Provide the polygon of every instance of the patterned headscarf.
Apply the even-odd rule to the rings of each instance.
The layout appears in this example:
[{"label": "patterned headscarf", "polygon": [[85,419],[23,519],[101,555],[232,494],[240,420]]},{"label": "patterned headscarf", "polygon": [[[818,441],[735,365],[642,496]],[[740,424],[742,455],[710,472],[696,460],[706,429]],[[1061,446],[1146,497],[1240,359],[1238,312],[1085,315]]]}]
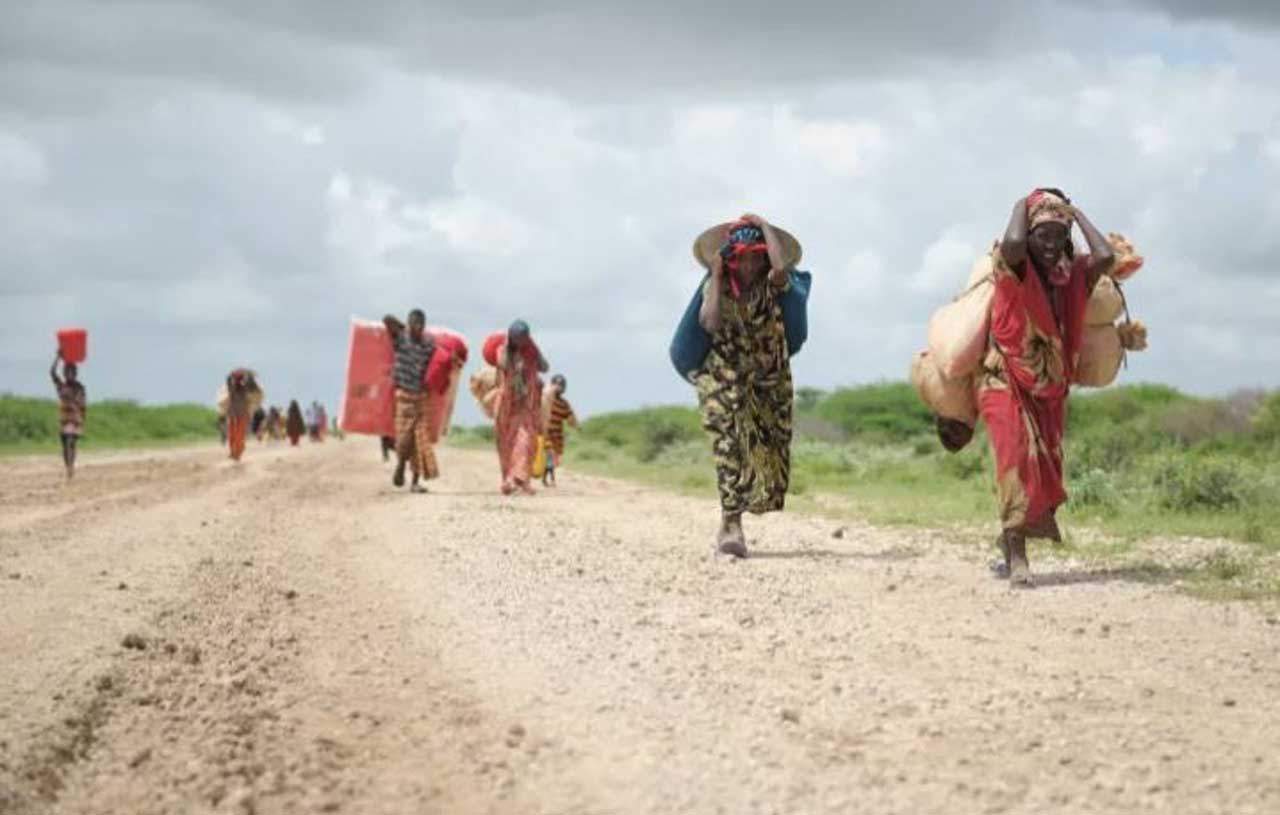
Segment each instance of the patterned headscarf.
[{"label": "patterned headscarf", "polygon": [[[1027,199],[1028,232],[1045,223],[1058,223],[1064,226],[1069,232],[1075,220],[1074,210],[1067,200],[1047,190],[1035,190]],[[1065,286],[1071,279],[1071,265],[1066,254],[1059,261],[1056,267],[1048,272],[1049,282],[1056,287]],[[1069,234],[1067,240],[1071,240]]]},{"label": "patterned headscarf", "polygon": [[1074,213],[1072,207],[1067,201],[1051,192],[1044,190],[1037,190],[1027,198],[1028,230],[1033,229],[1042,224],[1050,222],[1059,223],[1070,229],[1074,222]]},{"label": "patterned headscarf", "polygon": [[529,392],[528,374],[536,367],[536,357],[532,352],[531,344],[518,351],[513,346],[512,341],[520,339],[529,339],[531,332],[529,325],[524,320],[515,320],[508,329],[508,339],[504,352],[505,358],[505,365],[512,377],[512,382],[517,399],[524,400]]},{"label": "patterned headscarf", "polygon": [[[755,252],[768,253],[768,248],[763,232],[760,228],[745,222],[737,222],[729,226],[728,239],[720,251],[726,267],[730,272],[737,272],[742,255]],[[739,296],[740,292],[736,275],[730,275],[729,282],[735,296]]]}]

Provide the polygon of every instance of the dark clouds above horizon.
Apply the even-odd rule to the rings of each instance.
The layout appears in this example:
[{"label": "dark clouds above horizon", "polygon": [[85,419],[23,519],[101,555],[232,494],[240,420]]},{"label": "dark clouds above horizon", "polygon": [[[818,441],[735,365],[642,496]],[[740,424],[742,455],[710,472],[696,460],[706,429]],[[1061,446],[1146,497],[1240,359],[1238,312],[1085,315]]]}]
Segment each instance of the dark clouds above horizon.
[{"label": "dark clouds above horizon", "polygon": [[984,13],[950,3],[722,3],[513,2],[431,3],[79,2],[47,0],[0,12],[0,391],[43,393],[54,328],[80,322],[93,331],[86,378],[95,396],[208,401],[224,370],[243,363],[260,368],[270,396],[335,399],[340,391],[348,320],[422,304],[433,318],[477,338],[520,314],[530,321],[586,412],[691,398],[665,362],[669,333],[696,281],[687,246],[701,226],[754,208],[796,231],[816,277],[811,343],[796,364],[801,383],[824,386],[901,377],[931,309],[956,289],[974,255],[1001,229],[1013,199],[1038,183],[1065,186],[1103,228],[1127,232],[1150,259],[1129,297],[1152,331],[1153,350],[1132,360],[1126,379],[1167,381],[1198,393],[1280,383],[1280,287],[1272,262],[1280,246],[1280,17],[1273,3],[1196,4],[1169,0],[986,3]]}]

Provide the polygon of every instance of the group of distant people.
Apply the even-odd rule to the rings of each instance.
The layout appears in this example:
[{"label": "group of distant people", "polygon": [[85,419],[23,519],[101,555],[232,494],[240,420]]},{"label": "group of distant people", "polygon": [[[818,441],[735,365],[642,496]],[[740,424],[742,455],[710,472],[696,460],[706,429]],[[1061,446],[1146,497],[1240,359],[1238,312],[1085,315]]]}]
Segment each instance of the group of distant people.
[{"label": "group of distant people", "polygon": [[252,435],[259,442],[288,440],[292,446],[297,446],[305,435],[314,442],[324,442],[329,431],[329,420],[324,406],[316,400],[304,411],[296,400],[291,400],[287,408],[283,410],[277,406],[265,407],[263,391],[254,371],[238,367],[228,375],[218,397],[218,425],[223,444],[228,446],[230,458],[238,462],[244,453],[248,436]]},{"label": "group of distant people", "polygon": [[[532,494],[535,478],[548,487],[556,484],[556,471],[565,454],[565,425],[576,426],[578,420],[564,395],[568,385],[564,375],[553,375],[548,386],[541,377],[551,368],[533,339],[528,324],[518,319],[505,331],[493,333],[484,341],[484,368],[472,378],[472,391],[483,411],[492,419],[501,475],[500,490],[505,495]],[[424,482],[440,477],[440,467],[434,451],[449,418],[444,400],[451,399],[469,355],[463,339],[448,332],[427,332],[425,312],[413,308],[406,323],[389,314],[383,320],[393,350],[394,435],[381,438],[383,460],[395,452],[396,466],[391,482],[402,488],[408,471],[410,492],[426,492]]]}]

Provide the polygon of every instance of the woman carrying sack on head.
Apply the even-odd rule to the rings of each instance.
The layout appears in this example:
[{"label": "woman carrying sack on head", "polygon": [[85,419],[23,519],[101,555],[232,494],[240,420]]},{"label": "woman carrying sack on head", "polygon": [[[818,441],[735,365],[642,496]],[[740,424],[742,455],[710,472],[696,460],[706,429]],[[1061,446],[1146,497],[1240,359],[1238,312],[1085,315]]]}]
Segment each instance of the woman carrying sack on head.
[{"label": "woman carrying sack on head", "polygon": [[[716,545],[719,552],[741,558],[748,556],[742,521],[743,512],[758,514],[782,510],[789,485],[792,430],[793,386],[789,358],[798,348],[798,342],[790,341],[783,300],[794,286],[804,286],[807,295],[808,275],[797,278],[794,268],[802,253],[796,238],[757,215],[746,214],[735,223],[719,225],[703,233],[694,244],[695,257],[711,272],[702,289],[697,321],[710,343],[701,364],[688,375],[697,388],[703,424],[712,441],[722,515]],[[679,332],[673,347],[673,362],[682,337]]]},{"label": "woman carrying sack on head", "polygon": [[[1026,551],[1027,538],[1061,539],[1055,515],[1065,500],[1063,453],[1067,400],[1081,351],[1088,301],[1100,277],[1111,272],[1117,256],[1108,240],[1058,189],[1039,189],[1016,203],[1006,232],[993,255],[995,290],[991,308],[988,348],[979,376],[979,409],[988,431],[996,469],[996,485],[1003,530],[998,542],[1004,560],[995,567],[1017,587],[1034,586]],[[1071,237],[1072,224],[1080,227],[1091,253],[1076,256]]]}]

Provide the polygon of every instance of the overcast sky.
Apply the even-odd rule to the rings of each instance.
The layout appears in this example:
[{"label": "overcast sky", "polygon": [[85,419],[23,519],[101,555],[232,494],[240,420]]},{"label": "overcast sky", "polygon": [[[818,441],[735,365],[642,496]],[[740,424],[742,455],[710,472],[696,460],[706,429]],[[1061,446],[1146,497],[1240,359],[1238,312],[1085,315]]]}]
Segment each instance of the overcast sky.
[{"label": "overcast sky", "polygon": [[1062,186],[1102,229],[1125,232],[1149,261],[1127,292],[1135,314],[1151,326],[1152,350],[1132,358],[1126,381],[1164,381],[1201,394],[1280,384],[1280,3],[1176,0],[998,0],[981,5],[937,2],[717,2],[323,0],[142,2],[39,0],[0,9],[0,391],[45,394],[55,329],[72,323],[90,328],[90,359],[83,372],[92,397],[209,401],[226,370],[244,364],[259,370],[271,401],[320,398],[335,406],[342,388],[349,319],[422,306],[431,320],[479,339],[518,316],[528,321],[581,413],[693,399],[666,360],[670,334],[700,276],[688,249],[698,230],[749,210],[760,212],[800,237],[814,281],[809,345],[795,363],[798,383],[822,387],[903,378],[931,310],[959,289],[975,256],[1002,230],[1014,200],[1037,185]]}]

